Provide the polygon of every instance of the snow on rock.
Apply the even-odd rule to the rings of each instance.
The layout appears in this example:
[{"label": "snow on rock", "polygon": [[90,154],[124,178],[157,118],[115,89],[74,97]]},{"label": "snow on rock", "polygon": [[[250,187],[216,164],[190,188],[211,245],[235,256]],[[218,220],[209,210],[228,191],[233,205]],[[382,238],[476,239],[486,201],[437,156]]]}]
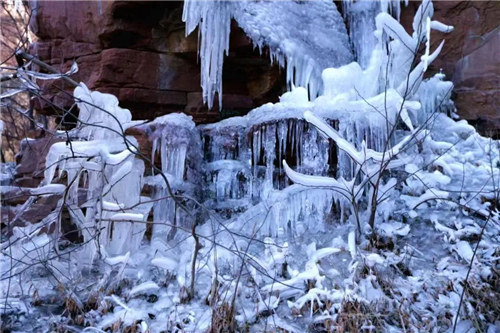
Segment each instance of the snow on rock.
[{"label": "snow on rock", "polygon": [[283,104],[287,104],[299,106],[302,105],[306,105],[307,107],[309,100],[308,93],[306,89],[302,87],[292,87],[291,91],[284,93],[280,98],[280,103]]},{"label": "snow on rock", "polygon": [[[477,332],[476,328],[475,328],[473,323],[469,320],[463,320],[458,323],[457,324],[456,329],[453,327],[449,328],[445,333],[473,333]],[[493,333],[498,328],[493,327]],[[488,333],[491,331],[489,330],[488,329]]]},{"label": "snow on rock", "polygon": [[[410,225],[397,222],[390,223],[385,222],[377,224],[377,230],[380,234],[388,237],[397,236],[405,236],[409,234],[410,230]],[[416,215],[413,215],[411,212],[415,212],[414,211],[410,211],[410,216],[411,217],[416,217]]]},{"label": "snow on rock", "polygon": [[419,207],[424,203],[426,203],[431,200],[444,200],[448,198],[449,194],[448,192],[440,190],[434,189],[429,189],[423,194],[417,198],[413,197],[406,196],[402,196],[402,199],[406,201],[407,202],[409,207],[413,210]]},{"label": "snow on rock", "polygon": [[[110,265],[125,264],[129,261],[130,257],[130,252],[128,252],[124,255],[116,256],[112,257],[106,256],[104,260],[105,260],[106,263]],[[105,251],[104,247],[101,247],[101,252],[104,252],[105,254]]]},{"label": "snow on rock", "polygon": [[364,259],[365,262],[367,266],[371,268],[375,266],[376,265],[383,265],[385,261],[384,260],[381,256],[375,253],[369,253]]},{"label": "snow on rock", "polygon": [[469,243],[465,241],[459,241],[456,245],[456,250],[460,257],[466,261],[469,262],[472,260],[474,254],[472,249]]}]

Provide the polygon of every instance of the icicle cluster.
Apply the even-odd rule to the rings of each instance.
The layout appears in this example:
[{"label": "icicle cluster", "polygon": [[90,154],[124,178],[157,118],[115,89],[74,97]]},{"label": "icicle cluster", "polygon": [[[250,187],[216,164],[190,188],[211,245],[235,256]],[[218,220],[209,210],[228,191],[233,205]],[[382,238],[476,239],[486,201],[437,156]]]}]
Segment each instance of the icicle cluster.
[{"label": "icicle cluster", "polygon": [[229,50],[230,19],[234,18],[261,53],[268,47],[271,60],[286,69],[288,86],[294,85],[307,88],[312,99],[322,92],[321,71],[326,68],[339,66],[350,62],[352,58],[344,23],[334,3],[322,0],[309,2],[287,1],[185,1],[183,19],[186,23],[186,34],[190,34],[197,26],[199,27],[201,70],[201,83],[205,103],[212,107],[215,93],[219,93],[219,107],[222,107],[222,73],[223,57]]},{"label": "icicle cluster", "polygon": [[[161,171],[168,180],[174,195],[196,198],[195,184],[199,183],[196,173],[197,166],[191,164],[200,158],[198,136],[194,133],[195,125],[191,117],[181,114],[170,114],[157,118],[153,122],[137,127],[147,127],[150,131],[149,136],[152,141],[152,161],[156,162],[156,157],[160,158]],[[175,226],[188,227],[194,222],[188,218],[185,211],[178,206],[168,190],[164,178],[153,170],[152,175],[146,179],[146,184],[152,188],[152,197],[154,201],[153,228],[152,237],[163,240],[174,237],[176,232]],[[192,202],[181,200],[183,205],[192,208]]]},{"label": "icicle cluster", "polygon": [[[152,204],[141,204],[142,198],[141,193],[144,170],[144,163],[140,160],[135,159],[133,154],[126,147],[122,139],[113,139],[104,141],[72,142],[68,144],[64,142],[56,143],[51,147],[46,159],[46,167],[44,185],[38,191],[50,190],[57,185],[51,184],[56,171],[59,179],[66,175],[66,187],[62,185],[62,192],[66,191],[66,195],[61,199],[69,209],[71,218],[81,231],[88,248],[88,259],[92,259],[100,249],[96,249],[93,239],[97,238],[104,250],[113,255],[123,254],[138,248],[142,241],[146,227],[145,222]],[[85,214],[80,208],[85,207]],[[82,191],[85,195],[82,199]]]},{"label": "icicle cluster", "polygon": [[212,108],[215,95],[218,92],[219,102],[219,107],[222,107],[222,71],[224,54],[228,55],[229,45],[230,26],[233,13],[233,2],[227,1],[216,0],[214,1],[185,1],[184,6],[183,19],[186,23],[186,35],[192,33],[198,25],[200,42],[199,51],[201,63],[201,86],[203,90],[203,100],[208,103],[209,108]]}]

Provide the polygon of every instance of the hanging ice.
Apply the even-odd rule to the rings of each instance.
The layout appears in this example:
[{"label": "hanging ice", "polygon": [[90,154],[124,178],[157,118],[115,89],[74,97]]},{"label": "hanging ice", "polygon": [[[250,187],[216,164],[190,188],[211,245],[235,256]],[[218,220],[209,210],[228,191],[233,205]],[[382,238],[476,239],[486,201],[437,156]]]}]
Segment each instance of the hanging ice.
[{"label": "hanging ice", "polygon": [[[192,203],[187,200],[181,200],[182,196],[196,197],[195,184],[199,183],[197,172],[200,156],[200,144],[199,139],[194,130],[195,125],[190,116],[175,113],[160,117],[149,123],[137,126],[143,131],[149,134],[149,138],[152,142],[152,162],[159,158],[163,175],[152,169],[152,176],[146,178],[146,183],[151,189],[154,202],[153,211],[153,226],[152,237],[164,240],[175,236],[177,226],[190,226],[194,221],[187,219],[188,215],[178,204],[180,199],[185,206],[193,210]],[[179,199],[172,198],[163,176],[167,178],[170,188],[174,195],[178,195]]]},{"label": "hanging ice", "polygon": [[311,97],[315,98],[322,90],[321,72],[324,68],[341,66],[353,60],[344,23],[334,3],[330,1],[285,1],[185,1],[183,19],[186,23],[186,34],[190,33],[199,25],[202,83],[204,99],[212,107],[214,93],[219,92],[219,102],[221,102],[222,84],[221,85],[223,57],[228,51],[231,18],[233,18],[262,53],[265,47],[269,48],[271,60],[286,68],[288,84],[307,88]]},{"label": "hanging ice", "polygon": [[343,1],[344,13],[349,29],[349,36],[353,46],[354,55],[356,58],[358,64],[365,70],[369,64],[372,53],[376,45],[376,39],[372,32],[375,30],[375,17],[380,11],[380,4],[376,1]]},{"label": "hanging ice", "polygon": [[201,62],[201,86],[203,90],[203,100],[208,103],[209,108],[212,108],[215,93],[218,93],[219,101],[219,107],[222,107],[222,71],[224,54],[228,55],[229,43],[230,26],[233,13],[233,2],[227,1],[216,0],[214,1],[185,1],[184,6],[183,19],[186,23],[186,35],[190,34],[199,25],[199,51]]}]

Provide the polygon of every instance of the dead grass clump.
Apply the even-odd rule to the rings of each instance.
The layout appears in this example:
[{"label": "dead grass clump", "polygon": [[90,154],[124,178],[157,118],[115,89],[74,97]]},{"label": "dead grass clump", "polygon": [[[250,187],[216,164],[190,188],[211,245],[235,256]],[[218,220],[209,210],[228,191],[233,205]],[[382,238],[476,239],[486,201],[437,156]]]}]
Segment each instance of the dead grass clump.
[{"label": "dead grass clump", "polygon": [[212,321],[211,326],[207,332],[214,333],[225,333],[234,332],[236,322],[235,321],[234,313],[235,313],[227,302],[221,304],[216,306],[213,310],[212,315]]},{"label": "dead grass clump", "polygon": [[370,326],[373,328],[373,332],[383,332],[383,325],[382,315],[376,312],[376,310],[365,304],[355,300],[354,301],[344,300],[341,305],[341,307],[335,323],[335,332],[344,333],[350,333],[365,332],[360,328]]},{"label": "dead grass clump", "polygon": [[486,331],[488,328],[485,323],[495,323],[500,317],[500,274],[493,272],[493,274],[487,282],[470,281],[465,284],[465,299],[470,305],[469,307],[465,306],[463,308],[467,317],[471,320],[479,331]]}]

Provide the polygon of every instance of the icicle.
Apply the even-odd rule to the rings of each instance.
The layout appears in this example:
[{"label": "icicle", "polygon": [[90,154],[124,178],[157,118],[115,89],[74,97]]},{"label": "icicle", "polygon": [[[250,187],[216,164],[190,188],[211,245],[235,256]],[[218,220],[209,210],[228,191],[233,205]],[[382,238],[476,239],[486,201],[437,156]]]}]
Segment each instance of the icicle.
[{"label": "icicle", "polygon": [[[152,149],[151,160],[154,165],[155,162],[155,157],[157,150],[158,138],[153,138],[152,143]],[[154,175],[154,166],[152,166],[152,175]]]},{"label": "icicle", "polygon": [[213,100],[215,93],[218,93],[219,99],[219,108],[222,108],[222,71],[224,54],[228,55],[229,45],[230,26],[232,15],[232,2],[216,0],[214,1],[185,1],[184,5],[183,20],[186,24],[186,35],[188,35],[198,26],[201,41],[199,51],[201,63],[201,84],[203,91],[203,101],[208,104],[209,109],[213,107]]},{"label": "icicle", "polygon": [[350,1],[344,1],[344,11],[347,22],[349,26],[349,31],[350,39],[353,44],[354,53],[359,64],[363,69],[367,68],[369,64],[371,55],[376,45],[376,40],[373,34],[375,27],[375,17],[381,11],[381,6],[375,1],[357,1],[353,3]]},{"label": "icicle", "polygon": [[426,46],[425,53],[422,57],[423,65],[423,70],[424,72],[427,71],[428,63],[429,65],[430,51],[430,37],[431,25],[431,21],[430,17],[427,17],[426,20]]}]

